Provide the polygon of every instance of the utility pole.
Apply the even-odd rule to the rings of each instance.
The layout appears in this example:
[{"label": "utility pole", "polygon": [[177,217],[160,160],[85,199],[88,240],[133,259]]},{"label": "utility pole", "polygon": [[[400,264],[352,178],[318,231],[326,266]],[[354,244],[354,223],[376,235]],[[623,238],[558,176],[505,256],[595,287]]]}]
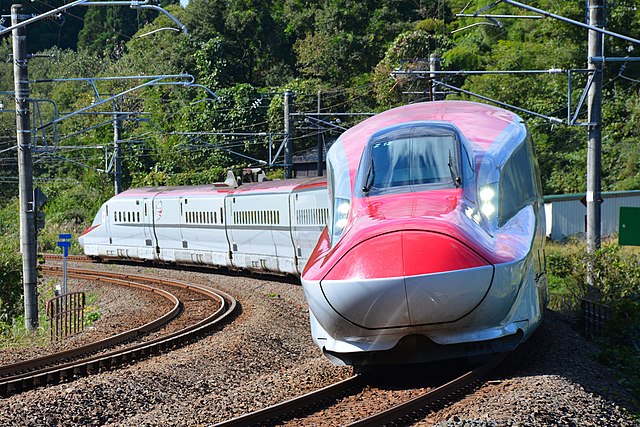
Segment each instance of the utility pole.
[{"label": "utility pole", "polygon": [[[23,281],[25,320],[25,328],[30,331],[36,329],[38,325],[37,280],[36,264],[37,258],[35,219],[33,184],[32,140],[31,133],[29,95],[26,36],[26,27],[19,27],[12,31],[13,44],[14,80],[17,138],[20,211],[20,245],[23,263]],[[12,26],[20,23],[22,4],[12,4],[11,13]]]},{"label": "utility pole", "polygon": [[122,107],[120,102],[116,99],[114,102],[113,127],[114,135],[114,182],[115,196],[122,192],[122,157],[120,144],[122,128],[122,121],[120,113]]},{"label": "utility pole", "polygon": [[[317,177],[323,176],[323,162],[324,152],[323,141],[323,137],[322,133],[318,130],[317,139]],[[321,108],[321,90],[318,90],[317,99],[317,109],[318,115],[317,119],[320,120]],[[320,125],[318,123],[318,129],[320,129]]]},{"label": "utility pole", "polygon": [[[586,191],[587,213],[587,252],[588,256],[587,275],[588,292],[593,298],[596,288],[596,281],[593,260],[593,256],[600,247],[601,239],[601,149],[602,127],[602,96],[603,74],[603,62],[592,59],[604,57],[603,46],[603,34],[591,29],[588,32],[588,69],[593,71],[593,80],[588,93],[588,130]],[[605,17],[605,0],[588,0],[588,7],[589,25],[600,28],[604,27]]]},{"label": "utility pole", "polygon": [[440,65],[441,59],[437,53],[432,53],[429,58],[430,74],[430,78],[429,82],[430,88],[430,100],[433,101],[437,100],[441,100],[442,98],[441,96],[436,94],[436,88],[434,85],[433,80],[438,77],[437,71],[440,71]]},{"label": "utility pole", "polygon": [[293,93],[287,89],[284,93],[284,119],[285,149],[285,178],[289,179],[293,177],[293,161],[292,157],[293,145],[291,135],[290,105]]}]

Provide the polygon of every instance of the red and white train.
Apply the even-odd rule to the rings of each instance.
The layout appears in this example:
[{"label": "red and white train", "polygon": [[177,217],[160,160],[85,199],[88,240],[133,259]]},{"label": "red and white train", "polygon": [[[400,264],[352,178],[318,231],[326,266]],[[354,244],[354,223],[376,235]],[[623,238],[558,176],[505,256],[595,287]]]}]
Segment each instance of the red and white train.
[{"label": "red and white train", "polygon": [[273,273],[299,275],[327,222],[328,214],[328,200],[326,196],[326,180],[317,178],[305,180],[267,181],[238,187],[222,185],[143,188],[130,189],[115,196],[102,205],[92,224],[79,239],[86,255],[101,259],[129,259],[168,263],[204,265]]},{"label": "red and white train", "polygon": [[420,362],[512,350],[529,336],[539,324],[548,296],[544,251],[544,213],[540,182],[530,136],[521,119],[512,112],[482,104],[460,101],[441,101],[404,106],[381,113],[344,132],[327,154],[327,179],[276,181],[245,185],[238,188],[213,186],[131,189],[106,202],[80,241],[87,255],[100,258],[123,258],[215,266],[299,275],[309,304],[313,340],[334,363],[355,365]]},{"label": "red and white train", "polygon": [[545,223],[540,181],[529,133],[520,118],[511,112],[482,104],[459,101],[444,101],[409,105],[380,113],[343,133],[327,154],[330,220],[303,272],[302,283],[309,304],[313,340],[334,363],[360,365],[393,362],[419,362],[512,350],[532,333],[539,323],[548,298],[544,253]]}]

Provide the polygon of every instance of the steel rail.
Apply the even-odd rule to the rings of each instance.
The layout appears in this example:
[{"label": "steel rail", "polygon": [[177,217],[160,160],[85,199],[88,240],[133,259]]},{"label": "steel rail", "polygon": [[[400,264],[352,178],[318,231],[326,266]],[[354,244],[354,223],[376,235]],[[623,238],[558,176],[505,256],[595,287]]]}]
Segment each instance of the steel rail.
[{"label": "steel rail", "polygon": [[[406,416],[442,401],[458,393],[466,387],[480,380],[503,361],[509,353],[501,353],[487,363],[474,369],[447,383],[412,399],[376,414],[347,425],[350,426],[376,426],[393,423]],[[359,374],[326,387],[266,408],[214,424],[214,427],[235,427],[251,425],[267,424],[277,421],[289,420],[290,415],[305,409],[313,407],[320,401],[334,397],[356,387],[360,389],[365,385],[366,380]]]},{"label": "steel rail", "polygon": [[[71,262],[84,262],[91,263],[95,261],[93,259],[85,255],[68,255],[67,260]],[[44,253],[40,255],[46,260],[51,260],[60,261],[63,259],[63,255],[59,254]]]},{"label": "steel rail", "polygon": [[321,401],[343,393],[351,388],[361,386],[364,384],[361,376],[356,375],[325,387],[266,408],[215,424],[214,427],[241,427],[265,423],[270,420],[277,419],[282,416],[302,409],[308,407]]},{"label": "steel rail", "polygon": [[422,395],[384,411],[361,420],[348,424],[349,427],[377,426],[394,422],[403,417],[421,410],[442,400],[446,399],[462,390],[466,387],[481,380],[486,375],[496,367],[507,357],[509,353],[501,353],[496,356],[490,361],[441,386],[427,392]]},{"label": "steel rail", "polygon": [[[27,388],[59,381],[111,368],[128,362],[145,358],[149,356],[183,344],[197,338],[201,333],[208,332],[225,320],[235,310],[237,303],[233,297],[221,291],[209,289],[177,281],[172,281],[139,275],[118,275],[118,273],[92,271],[88,269],[89,273],[101,275],[113,279],[117,276],[149,281],[177,287],[203,293],[208,297],[220,302],[219,308],[213,313],[197,323],[165,336],[146,342],[130,346],[126,348],[62,364],[4,378],[0,378],[0,395],[8,395]],[[73,270],[78,274],[88,274],[86,270]]]},{"label": "steel rail", "polygon": [[[111,278],[108,282],[121,286],[133,287],[157,294],[170,301],[173,305],[172,309],[158,318],[139,327],[126,331],[105,339],[83,346],[49,355],[18,362],[0,367],[0,383],[4,378],[24,375],[35,369],[40,369],[50,365],[100,351],[106,348],[111,347],[142,336],[165,325],[179,315],[182,310],[180,302],[176,296],[166,291],[148,286]],[[107,280],[85,274],[76,274],[73,269],[68,271],[69,276],[82,279],[100,281]],[[61,269],[44,266],[45,271],[51,274],[58,275],[62,274]]]}]

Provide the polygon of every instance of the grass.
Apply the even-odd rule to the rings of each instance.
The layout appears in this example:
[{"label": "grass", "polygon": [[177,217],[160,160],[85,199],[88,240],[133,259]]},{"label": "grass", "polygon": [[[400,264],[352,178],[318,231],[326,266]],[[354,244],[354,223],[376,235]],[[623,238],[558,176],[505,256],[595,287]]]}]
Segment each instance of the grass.
[{"label": "grass", "polygon": [[[598,360],[613,369],[616,380],[635,396],[635,416],[640,422],[640,342],[640,247],[619,247],[615,239],[604,241],[601,248],[592,259],[597,273],[597,285],[601,301],[611,307],[611,314],[604,331],[595,341],[599,349]],[[571,241],[563,244],[551,243],[546,246],[547,268],[551,298],[549,308],[580,316],[580,299],[586,295],[586,268],[587,260],[585,243],[578,241]]]},{"label": "grass", "polygon": [[[61,284],[62,278],[53,278],[43,281],[41,277],[38,289],[38,327],[32,331],[28,331],[24,323],[24,315],[19,316],[10,323],[0,323],[0,348],[26,348],[39,346],[41,347],[50,345],[50,329],[49,322],[46,311],[46,302],[50,299],[54,297],[54,291],[57,286]],[[84,327],[88,327],[102,316],[97,301],[97,296],[92,293],[85,294]]]}]

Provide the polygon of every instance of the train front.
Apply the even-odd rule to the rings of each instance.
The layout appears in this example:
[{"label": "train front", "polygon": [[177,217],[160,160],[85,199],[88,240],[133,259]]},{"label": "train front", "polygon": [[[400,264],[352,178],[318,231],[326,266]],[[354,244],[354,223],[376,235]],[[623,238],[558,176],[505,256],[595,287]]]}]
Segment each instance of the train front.
[{"label": "train front", "polygon": [[302,282],[309,305],[313,340],[335,364],[362,365],[396,363],[413,363],[513,350],[538,323],[540,316],[535,286],[530,284],[535,274],[532,262],[531,248],[536,221],[533,210],[529,209],[502,229],[495,226],[497,187],[496,167],[480,171],[478,167],[492,157],[488,152],[479,157],[457,127],[448,122],[426,121],[387,126],[366,137],[367,142],[361,150],[350,148],[343,138],[358,138],[359,129],[343,135],[327,154],[331,219],[302,275]]}]

